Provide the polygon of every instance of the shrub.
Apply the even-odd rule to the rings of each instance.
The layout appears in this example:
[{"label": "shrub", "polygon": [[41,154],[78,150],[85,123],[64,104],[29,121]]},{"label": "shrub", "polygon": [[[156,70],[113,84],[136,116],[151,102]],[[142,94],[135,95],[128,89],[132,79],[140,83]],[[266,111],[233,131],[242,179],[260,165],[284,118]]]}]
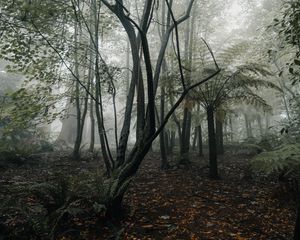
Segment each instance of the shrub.
[{"label": "shrub", "polygon": [[300,176],[300,143],[296,143],[294,144],[286,144],[275,150],[267,152],[264,152],[254,157],[251,164],[254,171],[258,172],[262,172],[265,174],[269,175],[273,173],[277,173],[282,174],[283,171],[285,175],[290,174],[296,174]]}]

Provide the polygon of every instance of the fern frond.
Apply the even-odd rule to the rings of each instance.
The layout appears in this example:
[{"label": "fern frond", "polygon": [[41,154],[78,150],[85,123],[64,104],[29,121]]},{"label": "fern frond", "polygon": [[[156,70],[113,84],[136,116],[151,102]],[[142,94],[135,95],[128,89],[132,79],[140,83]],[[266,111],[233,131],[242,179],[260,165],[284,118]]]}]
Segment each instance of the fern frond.
[{"label": "fern frond", "polygon": [[226,68],[230,65],[235,61],[238,61],[239,58],[246,53],[249,49],[250,44],[246,41],[242,41],[242,42],[235,44],[225,49],[219,54],[217,55],[216,59],[219,64],[220,62],[220,66]]},{"label": "fern frond", "polygon": [[244,103],[248,105],[254,106],[256,108],[260,108],[264,110],[262,111],[268,112],[272,111],[272,107],[268,104],[267,103],[263,98],[258,95],[254,93],[249,89],[246,89],[246,91],[240,91],[239,93],[235,93],[231,96],[228,96],[224,102],[223,104],[234,104],[243,102]]},{"label": "fern frond", "polygon": [[258,155],[253,159],[251,163],[253,170],[266,173],[268,175],[272,173],[278,173],[284,171],[289,172],[293,171],[297,171],[298,174],[300,174],[300,143],[295,143],[297,144],[287,144],[276,150],[268,152],[264,152]]},{"label": "fern frond", "polygon": [[252,87],[257,89],[262,87],[265,88],[271,88],[276,90],[280,92],[282,92],[282,89],[275,84],[269,81],[258,78],[255,76],[251,75],[247,75],[243,73],[238,73],[240,74],[235,75],[231,81],[228,84],[227,88],[237,88]]}]

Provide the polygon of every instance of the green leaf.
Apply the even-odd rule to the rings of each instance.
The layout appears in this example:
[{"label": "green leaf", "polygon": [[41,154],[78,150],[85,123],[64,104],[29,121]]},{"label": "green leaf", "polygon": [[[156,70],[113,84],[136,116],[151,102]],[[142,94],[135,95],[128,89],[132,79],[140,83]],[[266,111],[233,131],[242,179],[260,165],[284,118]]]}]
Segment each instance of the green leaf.
[{"label": "green leaf", "polygon": [[96,201],[93,205],[94,210],[98,213],[105,212],[106,210],[107,209],[105,205],[97,203]]},{"label": "green leaf", "polygon": [[296,59],[295,58],[294,63],[299,66],[300,66],[300,60]]},{"label": "green leaf", "polygon": [[67,211],[69,214],[73,216],[77,216],[79,214],[84,212],[84,210],[80,208],[76,208],[72,207],[73,208],[68,208]]}]

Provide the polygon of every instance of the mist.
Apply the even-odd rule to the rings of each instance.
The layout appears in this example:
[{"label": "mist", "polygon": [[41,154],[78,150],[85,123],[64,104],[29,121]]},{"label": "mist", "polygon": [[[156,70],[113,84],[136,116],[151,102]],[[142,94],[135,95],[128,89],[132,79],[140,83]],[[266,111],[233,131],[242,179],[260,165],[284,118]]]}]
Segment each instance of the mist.
[{"label": "mist", "polygon": [[300,5],[299,1],[265,0],[180,0],[174,1],[134,0],[73,0],[55,1],[7,0],[0,3],[0,239],[300,239],[299,191],[300,165]]}]

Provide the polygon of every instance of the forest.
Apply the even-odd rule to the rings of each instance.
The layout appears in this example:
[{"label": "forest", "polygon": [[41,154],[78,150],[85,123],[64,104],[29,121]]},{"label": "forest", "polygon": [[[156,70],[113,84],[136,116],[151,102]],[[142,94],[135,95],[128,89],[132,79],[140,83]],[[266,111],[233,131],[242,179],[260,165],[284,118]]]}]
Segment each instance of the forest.
[{"label": "forest", "polygon": [[0,0],[0,240],[151,240],[300,240],[300,0],[32,0]]}]

